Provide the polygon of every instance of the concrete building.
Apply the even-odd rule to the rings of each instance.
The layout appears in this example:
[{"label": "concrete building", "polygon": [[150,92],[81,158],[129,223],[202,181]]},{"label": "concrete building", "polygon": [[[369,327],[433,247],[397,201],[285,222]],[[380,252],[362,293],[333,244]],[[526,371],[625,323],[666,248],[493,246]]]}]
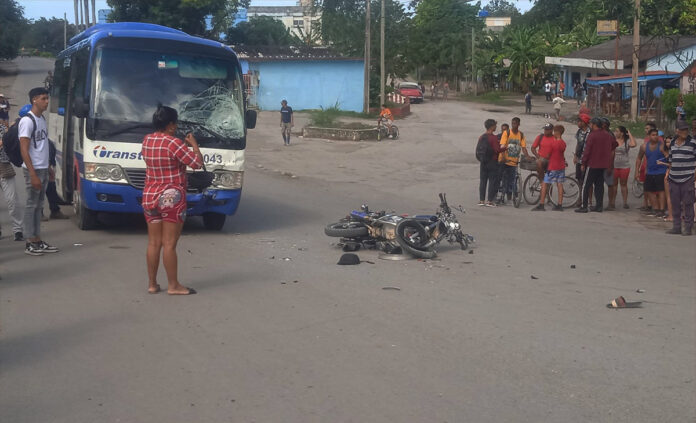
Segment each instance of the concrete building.
[{"label": "concrete building", "polygon": [[312,0],[299,0],[296,6],[251,6],[246,9],[247,19],[264,16],[279,20],[298,37],[307,34],[311,29],[314,24],[320,22],[320,14],[313,9]]},{"label": "concrete building", "polygon": [[[558,81],[565,82],[564,96],[574,97],[573,85],[576,81],[588,83],[588,106],[597,112],[619,114],[627,112],[631,94],[633,42],[631,34],[619,38],[618,42],[614,39],[601,44],[573,52],[563,57],[545,57],[545,64],[557,66]],[[641,36],[641,48],[638,53],[639,63],[639,112],[651,113],[662,90],[679,86],[679,75],[696,57],[696,36],[653,37]]]},{"label": "concrete building", "polygon": [[506,26],[511,25],[511,17],[485,17],[484,21],[487,29],[496,32],[502,32]]},{"label": "concrete building", "polygon": [[682,94],[696,94],[696,59],[691,64],[684,69],[680,76],[680,89]]},{"label": "concrete building", "polygon": [[344,57],[325,47],[267,47],[231,46],[238,55],[247,87],[247,97],[250,105],[261,110],[279,110],[281,100],[285,98],[294,110],[329,108],[336,105],[342,110],[362,112],[363,100],[363,67],[364,61],[362,57]]}]

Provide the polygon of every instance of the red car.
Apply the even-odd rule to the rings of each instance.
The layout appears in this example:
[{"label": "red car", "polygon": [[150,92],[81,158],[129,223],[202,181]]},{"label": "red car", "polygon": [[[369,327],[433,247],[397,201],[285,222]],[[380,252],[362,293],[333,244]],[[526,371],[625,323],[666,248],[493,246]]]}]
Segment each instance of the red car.
[{"label": "red car", "polygon": [[411,103],[419,103],[423,102],[423,93],[417,83],[409,82],[403,82],[398,85],[397,93],[409,98]]}]

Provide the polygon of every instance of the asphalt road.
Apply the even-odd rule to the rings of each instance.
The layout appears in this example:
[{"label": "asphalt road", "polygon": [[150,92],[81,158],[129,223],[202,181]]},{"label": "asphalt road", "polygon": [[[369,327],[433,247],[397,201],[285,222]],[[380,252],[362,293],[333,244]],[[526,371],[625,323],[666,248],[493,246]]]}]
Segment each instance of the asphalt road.
[{"label": "asphalt road", "polygon": [[[546,212],[543,216],[511,208],[471,209],[460,220],[479,242],[472,255],[443,246],[438,261],[383,261],[372,251],[358,253],[365,262],[357,266],[335,266],[341,253],[323,233],[323,226],[364,202],[405,212],[433,211],[438,188],[470,205],[477,172],[474,164],[462,165],[461,181],[452,177],[451,159],[458,154],[472,154],[473,146],[447,145],[454,151],[421,158],[428,166],[416,170],[428,181],[403,190],[403,178],[370,178],[369,169],[384,163],[375,173],[405,172],[394,167],[401,156],[423,147],[417,130],[442,112],[468,111],[466,104],[427,104],[400,124],[402,140],[392,146],[390,160],[365,157],[385,146],[312,145],[301,139],[290,153],[278,146],[276,115],[264,113],[249,140],[249,161],[240,211],[219,234],[205,231],[196,218],[187,223],[179,248],[180,279],[200,292],[191,298],[146,294],[145,227],[139,218],[123,219],[96,231],[80,232],[72,221],[51,221],[44,225],[44,239],[62,248],[59,254],[29,257],[6,235],[0,243],[0,422],[618,422],[695,421],[696,325],[694,239],[666,236],[656,225],[633,217]],[[40,84],[51,62],[39,59],[23,59],[16,80],[2,77],[15,97]],[[450,120],[424,129],[445,139],[481,130]],[[643,309],[610,311],[604,305],[618,295],[645,301]],[[317,156],[331,161],[335,178],[312,176]],[[273,168],[285,159],[298,177],[292,179]],[[11,227],[4,202],[0,201],[0,222],[6,233]],[[346,167],[356,167],[354,179],[340,176]]]}]

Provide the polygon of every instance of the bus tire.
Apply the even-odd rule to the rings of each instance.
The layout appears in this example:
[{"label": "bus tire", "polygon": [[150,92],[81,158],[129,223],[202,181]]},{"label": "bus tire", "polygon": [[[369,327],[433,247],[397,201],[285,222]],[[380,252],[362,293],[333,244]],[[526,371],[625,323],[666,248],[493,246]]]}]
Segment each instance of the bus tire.
[{"label": "bus tire", "polygon": [[97,212],[91,210],[84,207],[82,199],[79,191],[74,197],[73,205],[75,214],[77,221],[77,225],[79,229],[84,230],[90,230],[98,227]]},{"label": "bus tire", "polygon": [[218,213],[208,212],[202,215],[204,225],[205,229],[210,230],[216,230],[218,231],[222,229],[225,223],[226,215]]}]

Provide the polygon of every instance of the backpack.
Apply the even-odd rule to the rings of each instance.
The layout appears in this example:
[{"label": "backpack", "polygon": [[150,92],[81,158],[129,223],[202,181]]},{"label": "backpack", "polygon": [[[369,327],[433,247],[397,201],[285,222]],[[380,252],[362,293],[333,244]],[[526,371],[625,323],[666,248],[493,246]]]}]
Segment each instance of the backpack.
[{"label": "backpack", "polygon": [[488,135],[484,133],[479,139],[476,148],[476,158],[480,163],[485,163],[491,160],[492,152],[490,144],[488,141]]},{"label": "backpack", "polygon": [[[18,118],[15,122],[4,135],[2,139],[4,150],[13,165],[19,167],[23,165],[23,160],[21,153],[19,137],[18,131],[19,123],[22,118]],[[33,126],[32,135],[31,139],[33,140],[36,148],[35,134],[36,132],[36,122],[33,116],[26,114],[32,120]]]}]

